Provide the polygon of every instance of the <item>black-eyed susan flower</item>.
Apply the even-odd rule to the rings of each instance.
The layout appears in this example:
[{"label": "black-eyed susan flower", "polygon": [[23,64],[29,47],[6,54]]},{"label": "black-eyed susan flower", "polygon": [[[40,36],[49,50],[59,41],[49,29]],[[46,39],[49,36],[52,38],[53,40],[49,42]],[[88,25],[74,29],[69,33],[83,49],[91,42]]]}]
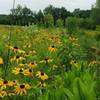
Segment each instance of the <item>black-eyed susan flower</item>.
[{"label": "black-eyed susan flower", "polygon": [[14,46],[8,46],[10,50],[15,51],[13,52],[17,52],[19,49],[17,46],[13,47]]},{"label": "black-eyed susan flower", "polygon": [[38,71],[36,75],[38,77],[42,80],[43,80],[43,81],[48,79],[48,75],[46,73]]},{"label": "black-eyed susan flower", "polygon": [[32,54],[36,54],[37,53],[36,50],[32,50],[28,53]]},{"label": "black-eyed susan flower", "polygon": [[53,70],[55,70],[59,67],[56,65],[51,66],[53,67]]},{"label": "black-eyed susan flower", "polygon": [[100,64],[100,61],[94,61],[96,60],[92,61],[89,63],[89,66],[93,65],[97,64],[95,65]]},{"label": "black-eyed susan flower", "polygon": [[2,98],[6,96],[7,96],[7,92],[3,90],[0,90],[0,98]]},{"label": "black-eyed susan flower", "polygon": [[32,87],[28,84],[17,84],[19,85],[15,86],[15,92],[17,95],[21,95],[21,97],[24,93],[26,95],[27,94],[27,90],[28,90]]},{"label": "black-eyed susan flower", "polygon": [[44,88],[46,85],[46,83],[42,81],[39,83],[39,87]]},{"label": "black-eyed susan flower", "polygon": [[5,89],[8,85],[9,87],[9,82],[10,81],[1,79],[0,81],[0,85],[1,89]]},{"label": "black-eyed susan flower", "polygon": [[23,54],[25,54],[25,51],[20,49],[19,48],[18,53]]},{"label": "black-eyed susan flower", "polygon": [[8,46],[11,51],[12,49],[12,51],[24,54],[25,52],[25,51],[20,49],[16,46],[12,47],[13,46]]},{"label": "black-eyed susan flower", "polygon": [[79,66],[79,65],[77,61],[75,60],[71,60],[70,63],[71,65],[76,67],[77,69]]},{"label": "black-eyed susan flower", "polygon": [[56,52],[57,50],[57,48],[53,45],[54,46],[49,46],[48,49],[50,52]]},{"label": "black-eyed susan flower", "polygon": [[12,58],[10,60],[11,64],[13,61],[16,61],[18,64],[19,62],[24,60],[25,62],[26,59],[24,57],[16,55],[17,56],[15,56]]},{"label": "black-eyed susan flower", "polygon": [[25,53],[24,56],[25,57],[29,57],[31,55],[29,53]]},{"label": "black-eyed susan flower", "polygon": [[70,37],[69,36],[69,40],[72,42],[74,42],[78,40],[78,38]]},{"label": "black-eyed susan flower", "polygon": [[31,44],[27,44],[26,43],[25,48],[31,48],[33,46]]},{"label": "black-eyed susan flower", "polygon": [[14,68],[16,69],[12,70],[12,73],[16,75],[21,74],[23,74],[24,69],[22,68]]},{"label": "black-eyed susan flower", "polygon": [[42,63],[43,62],[47,64],[48,63],[52,62],[52,59],[46,58],[41,61],[39,62]]},{"label": "black-eyed susan flower", "polygon": [[13,81],[9,81],[9,86],[14,86],[18,84],[18,81],[16,80],[11,80]]},{"label": "black-eyed susan flower", "polygon": [[1,57],[0,59],[0,65],[3,65],[4,63],[3,59]]},{"label": "black-eyed susan flower", "polygon": [[21,67],[27,66],[27,64],[19,63],[18,66]]},{"label": "black-eyed susan flower", "polygon": [[33,62],[31,63],[29,63],[28,66],[32,68],[36,68],[37,67],[37,63]]},{"label": "black-eyed susan flower", "polygon": [[33,72],[32,69],[25,69],[23,72],[23,74],[27,76],[28,75],[32,75]]},{"label": "black-eyed susan flower", "polygon": [[8,90],[7,95],[8,96],[10,97],[15,95],[15,92],[9,92]]}]

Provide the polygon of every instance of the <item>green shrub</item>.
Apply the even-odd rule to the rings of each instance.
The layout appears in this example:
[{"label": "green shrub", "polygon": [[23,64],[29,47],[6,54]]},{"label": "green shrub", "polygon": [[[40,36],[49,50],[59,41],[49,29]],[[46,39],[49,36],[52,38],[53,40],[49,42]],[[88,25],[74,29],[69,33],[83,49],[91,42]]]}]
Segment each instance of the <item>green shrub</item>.
[{"label": "green shrub", "polygon": [[90,18],[85,18],[87,19],[79,19],[79,23],[78,24],[80,28],[86,29],[90,29],[95,30],[96,29],[96,25],[94,21]]},{"label": "green shrub", "polygon": [[63,21],[60,19],[58,19],[56,23],[57,25],[57,27],[62,27],[63,25]]},{"label": "green shrub", "polygon": [[76,32],[77,32],[78,26],[78,22],[77,18],[73,17],[68,17],[66,20],[66,25],[68,32],[68,34],[72,34]]},{"label": "green shrub", "polygon": [[46,27],[53,27],[54,24],[54,20],[52,15],[50,14],[48,14],[44,16],[44,23]]}]

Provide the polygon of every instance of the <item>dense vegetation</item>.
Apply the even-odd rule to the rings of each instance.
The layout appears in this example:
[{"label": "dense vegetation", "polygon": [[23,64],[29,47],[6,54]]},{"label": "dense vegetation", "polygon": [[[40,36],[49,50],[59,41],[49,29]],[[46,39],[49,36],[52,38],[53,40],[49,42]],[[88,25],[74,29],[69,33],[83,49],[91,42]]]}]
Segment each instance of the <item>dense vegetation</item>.
[{"label": "dense vegetation", "polygon": [[[20,5],[18,5],[16,9],[11,9],[11,14],[9,15],[0,15],[0,24],[7,24],[22,25],[28,25],[34,23],[34,24],[38,24],[38,25],[47,27],[54,26],[59,26],[58,23],[59,25],[59,20],[65,28],[66,24],[66,19],[69,17],[76,17],[78,21],[81,24],[85,24],[85,26],[83,27],[83,25],[79,26],[83,28],[89,29],[95,29],[95,24],[100,24],[97,20],[98,23],[95,23],[97,22],[92,19],[95,18],[96,15],[94,15],[99,13],[96,13],[97,9],[98,8],[94,8],[90,10],[84,10],[76,9],[72,12],[68,11],[64,7],[58,8],[51,5],[47,7],[42,11],[40,9],[37,13],[32,11],[30,11],[32,10],[26,7],[27,6],[23,7]],[[81,22],[79,21],[81,20]],[[88,27],[87,25],[88,23]]]},{"label": "dense vegetation", "polygon": [[22,8],[19,4],[16,9],[10,11],[13,12],[9,15],[1,15],[0,23],[6,25],[0,25],[0,100],[99,100],[100,96],[100,67],[99,69],[100,63],[100,25],[99,21],[100,0],[97,0],[97,4],[90,10],[81,10],[77,9],[73,12],[69,12],[64,8],[56,8],[51,5],[43,10],[43,13],[41,10],[37,13],[33,13],[29,8],[25,7]]},{"label": "dense vegetation", "polygon": [[[96,76],[97,64],[99,67],[100,63],[100,56],[95,54],[100,53],[100,48],[99,50],[100,44],[100,40],[98,40],[98,35],[100,35],[99,31],[100,27],[96,28],[96,31],[88,31],[81,29],[76,30],[76,29],[71,30],[72,34],[68,34],[68,29],[56,28],[42,28],[38,26],[34,25],[30,25],[32,26],[25,27],[21,27],[15,26],[16,27],[6,26],[0,26],[1,39],[0,40],[0,94],[0,98],[3,100],[67,100],[65,99],[72,100],[96,100],[97,96],[99,99],[100,95],[99,80],[97,82],[97,74]],[[10,31],[10,36],[9,34]]]}]

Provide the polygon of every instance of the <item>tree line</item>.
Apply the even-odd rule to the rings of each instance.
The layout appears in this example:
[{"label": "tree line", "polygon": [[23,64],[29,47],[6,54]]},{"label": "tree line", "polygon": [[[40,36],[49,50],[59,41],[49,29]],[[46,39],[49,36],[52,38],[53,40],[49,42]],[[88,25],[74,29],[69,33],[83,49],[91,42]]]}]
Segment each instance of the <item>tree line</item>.
[{"label": "tree line", "polygon": [[90,9],[92,10],[84,10],[76,9],[72,12],[68,11],[66,8],[62,7],[61,8],[55,7],[51,5],[50,5],[43,10],[44,11],[39,10],[38,12],[34,12],[30,9],[25,6],[25,7],[20,6],[22,5],[18,5],[15,9],[11,9],[11,13],[8,15],[0,15],[0,24],[13,25],[21,25],[25,26],[23,25],[38,24],[40,26],[51,27],[55,26],[58,27],[62,27],[60,26],[64,27],[66,26],[66,22],[68,22],[68,20],[73,21],[74,19],[78,22],[75,22],[79,25],[80,29],[82,26],[82,28],[91,29],[95,29],[96,24],[97,25],[100,25],[100,0],[97,0],[96,4]]}]

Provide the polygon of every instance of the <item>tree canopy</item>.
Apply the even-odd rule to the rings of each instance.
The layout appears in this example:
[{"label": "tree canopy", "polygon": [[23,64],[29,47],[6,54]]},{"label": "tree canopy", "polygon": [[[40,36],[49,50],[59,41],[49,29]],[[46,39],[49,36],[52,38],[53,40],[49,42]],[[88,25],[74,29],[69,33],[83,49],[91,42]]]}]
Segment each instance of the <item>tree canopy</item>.
[{"label": "tree canopy", "polygon": [[65,7],[60,7],[62,8],[55,7],[51,5],[50,5],[43,10],[44,11],[40,10],[38,12],[34,12],[29,8],[27,6],[21,7],[23,6],[19,5],[14,9],[11,9],[11,13],[8,15],[0,15],[0,24],[7,24],[22,25],[28,25],[34,23],[34,24],[38,24],[39,26],[44,25],[44,26],[48,26],[47,24],[50,19],[52,21],[49,24],[52,22],[52,25],[57,26],[59,26],[58,23],[63,25],[60,25],[64,27],[65,27],[66,21],[67,18],[70,17],[75,17],[80,19],[81,18],[85,19],[92,18],[95,22],[96,24],[100,24],[100,0],[97,0],[95,7],[94,7],[90,10],[81,10],[78,8],[76,9],[72,12],[68,11]]}]

